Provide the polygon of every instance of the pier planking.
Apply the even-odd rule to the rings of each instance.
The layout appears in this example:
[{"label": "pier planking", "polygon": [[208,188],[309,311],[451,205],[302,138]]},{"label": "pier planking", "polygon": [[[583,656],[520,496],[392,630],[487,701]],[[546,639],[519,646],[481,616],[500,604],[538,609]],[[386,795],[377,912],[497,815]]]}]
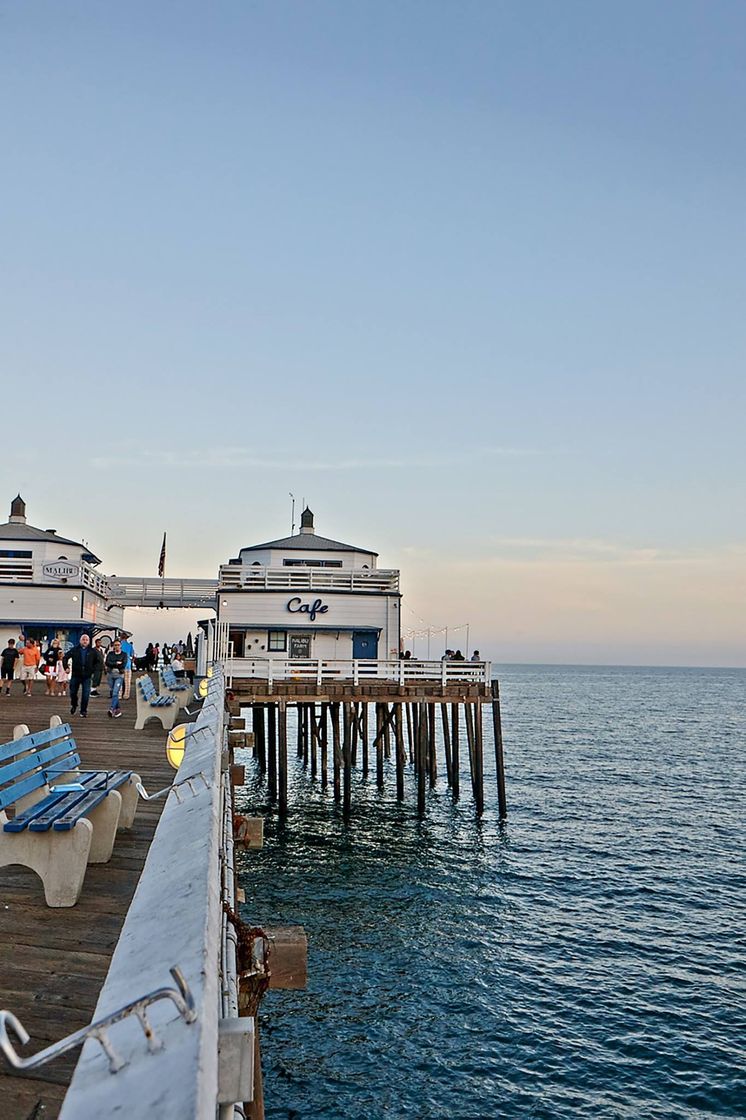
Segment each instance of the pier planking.
[{"label": "pier planking", "polygon": [[[29,1054],[90,1023],[125,916],[140,876],[164,801],[152,802],[140,801],[132,830],[118,833],[111,862],[88,867],[80,900],[74,908],[51,909],[46,906],[41,882],[33,872],[21,867],[0,868],[0,1006],[15,1013],[30,1033]],[[70,717],[67,698],[49,698],[40,693],[29,699],[19,694],[0,698],[0,743],[12,739],[14,726],[25,722],[33,732],[47,726],[53,713],[71,722],[85,767],[135,770],[151,792],[171,782],[174,775],[165,758],[166,735],[159,724],[151,721],[143,731],[134,731],[135,699],[123,702],[124,716],[115,722],[107,718],[106,696],[91,699],[88,718]],[[80,1052],[75,1050],[27,1076],[19,1076],[0,1063],[0,1114],[4,1120],[53,1120],[57,1116]]]}]

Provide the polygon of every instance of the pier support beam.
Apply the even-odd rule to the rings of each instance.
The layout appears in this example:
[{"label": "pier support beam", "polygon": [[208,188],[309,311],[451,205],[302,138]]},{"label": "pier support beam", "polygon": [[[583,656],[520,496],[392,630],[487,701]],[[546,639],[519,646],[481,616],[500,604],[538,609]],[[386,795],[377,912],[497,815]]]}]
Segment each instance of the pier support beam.
[{"label": "pier support beam", "polygon": [[507,805],[504,766],[504,756],[499,687],[499,682],[495,679],[491,682],[492,700],[492,709],[495,755],[498,796],[499,819],[504,820],[507,816]]}]

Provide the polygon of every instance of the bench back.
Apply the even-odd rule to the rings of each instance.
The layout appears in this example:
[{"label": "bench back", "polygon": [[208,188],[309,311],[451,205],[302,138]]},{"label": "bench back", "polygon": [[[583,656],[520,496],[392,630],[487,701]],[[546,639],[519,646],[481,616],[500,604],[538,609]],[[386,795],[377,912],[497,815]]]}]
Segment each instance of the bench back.
[{"label": "bench back", "polygon": [[138,686],[141,691],[143,696],[147,701],[158,695],[150,677],[148,676],[142,676],[137,682]]},{"label": "bench back", "polygon": [[54,779],[54,774],[61,774],[76,768],[81,763],[69,724],[62,725],[24,736],[19,739],[0,745],[0,811],[4,810],[22,797],[41,788]]},{"label": "bench back", "polygon": [[164,680],[168,684],[172,684],[177,683],[177,679],[174,671],[170,667],[164,666],[162,670],[162,676]]}]

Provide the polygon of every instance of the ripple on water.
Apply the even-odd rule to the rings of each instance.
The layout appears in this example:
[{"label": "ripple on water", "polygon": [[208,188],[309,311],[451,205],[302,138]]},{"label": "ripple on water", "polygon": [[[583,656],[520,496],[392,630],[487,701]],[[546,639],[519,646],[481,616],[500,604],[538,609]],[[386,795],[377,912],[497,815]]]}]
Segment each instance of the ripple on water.
[{"label": "ripple on water", "polygon": [[[714,1116],[746,1117],[744,959],[746,915],[742,812],[746,770],[744,711],[746,672],[732,671],[506,668],[501,673],[511,818],[507,827],[497,824],[492,795],[484,820],[476,828],[468,797],[454,808],[441,782],[424,823],[413,820],[411,776],[408,806],[400,807],[385,795],[356,779],[354,823],[345,828],[330,799],[296,769],[291,776],[292,814],[286,826],[267,818],[265,850],[241,855],[252,920],[302,923],[310,934],[308,991],[269,994],[262,1021],[267,1117],[412,1118],[592,1118],[596,1120],[695,1120]],[[254,774],[242,795],[247,808],[262,809],[267,792]],[[485,760],[490,793],[495,779],[489,742]]]}]

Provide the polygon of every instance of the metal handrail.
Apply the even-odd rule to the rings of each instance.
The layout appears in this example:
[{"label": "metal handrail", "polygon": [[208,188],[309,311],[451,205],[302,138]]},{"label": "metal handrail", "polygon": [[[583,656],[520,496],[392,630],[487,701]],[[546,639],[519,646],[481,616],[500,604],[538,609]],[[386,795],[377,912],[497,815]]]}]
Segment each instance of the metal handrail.
[{"label": "metal handrail", "polygon": [[116,1052],[109,1039],[107,1029],[116,1023],[134,1014],[140,1023],[146,1038],[149,1051],[155,1052],[163,1048],[163,1042],[155,1036],[147,1015],[147,1008],[164,998],[172,1001],[187,1024],[193,1023],[198,1017],[191,991],[178,965],[169,969],[177,988],[162,987],[142,996],[27,1058],[23,1058],[18,1055],[8,1035],[9,1028],[23,1046],[27,1045],[31,1038],[23,1025],[13,1013],[5,1010],[0,1010],[0,1049],[11,1066],[22,1071],[35,1069],[74,1048],[91,1038],[99,1043],[107,1055],[110,1073],[115,1073],[128,1064]]},{"label": "metal handrail", "polygon": [[153,801],[169,794],[175,792],[177,801],[181,802],[182,799],[178,791],[183,785],[188,785],[192,795],[196,796],[199,791],[195,789],[192,783],[198,779],[201,779],[205,787],[209,789],[209,783],[204,773],[201,771],[195,775],[190,776],[168,786],[152,794],[148,794],[144,786],[141,782],[136,782],[136,788],[141,798],[147,801]]}]

